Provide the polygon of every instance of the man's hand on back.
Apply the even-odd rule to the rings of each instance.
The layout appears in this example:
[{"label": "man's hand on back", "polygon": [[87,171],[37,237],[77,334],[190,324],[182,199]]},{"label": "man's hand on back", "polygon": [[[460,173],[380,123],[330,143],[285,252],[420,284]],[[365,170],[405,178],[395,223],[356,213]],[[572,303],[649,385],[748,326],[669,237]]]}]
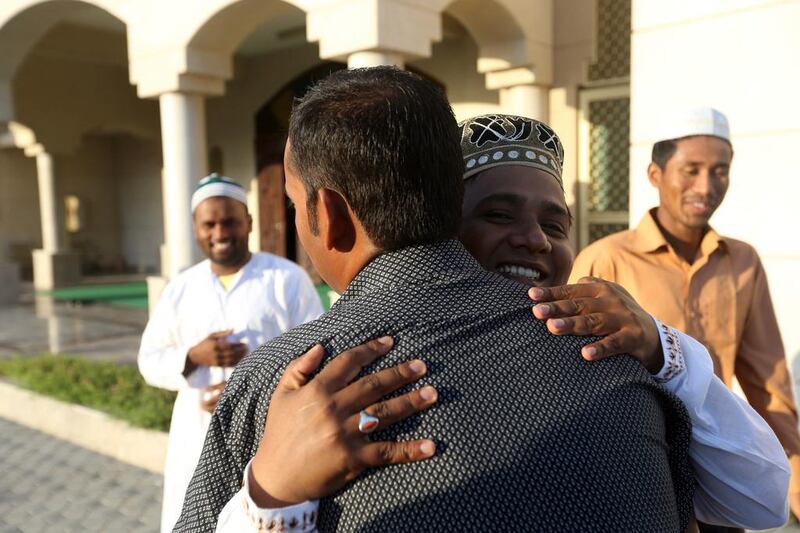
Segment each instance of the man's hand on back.
[{"label": "man's hand on back", "polygon": [[529,290],[529,296],[536,302],[532,312],[537,319],[546,320],[548,331],[557,335],[589,335],[606,336],[600,340],[583,347],[581,353],[585,360],[598,360],[614,355],[626,353],[636,358],[651,374],[656,374],[664,366],[664,356],[657,327],[653,319],[622,286],[598,278],[584,277],[575,284],[556,287],[534,287]]},{"label": "man's hand on back", "polygon": [[261,508],[277,508],[329,495],[357,477],[364,469],[427,459],[435,454],[435,444],[428,439],[401,442],[369,440],[359,429],[359,413],[363,410],[378,419],[377,431],[435,404],[437,393],[433,387],[427,386],[382,402],[384,396],[422,377],[426,372],[426,365],[420,360],[405,362],[354,381],[362,369],[391,350],[392,338],[383,337],[337,355],[316,377],[310,378],[324,359],[324,350],[319,344],[288,366],[271,398],[263,438],[251,464],[249,481],[252,500]]},{"label": "man's hand on back", "polygon": [[187,364],[183,375],[187,375],[198,366],[211,366],[234,367],[248,352],[248,346],[240,342],[229,342],[225,339],[234,332],[231,329],[215,332],[210,334],[198,344],[189,349],[187,356]]}]

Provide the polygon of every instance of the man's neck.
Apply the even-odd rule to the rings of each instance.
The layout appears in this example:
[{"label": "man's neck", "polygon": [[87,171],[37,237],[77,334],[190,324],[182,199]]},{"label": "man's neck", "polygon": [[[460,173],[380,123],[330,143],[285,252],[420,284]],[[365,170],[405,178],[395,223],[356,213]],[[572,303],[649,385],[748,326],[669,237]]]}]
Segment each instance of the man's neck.
[{"label": "man's neck", "polygon": [[244,259],[235,265],[222,265],[211,261],[211,268],[212,272],[217,276],[225,276],[234,274],[238,272],[250,261],[252,255],[249,251]]},{"label": "man's neck", "polygon": [[345,291],[356,276],[376,257],[381,255],[382,251],[371,246],[369,247],[361,247],[347,254],[338,254],[330,257],[329,261],[333,268],[328,269],[330,272],[330,279],[324,279],[336,292],[340,294]]},{"label": "man's neck", "polygon": [[672,219],[659,206],[654,213],[654,219],[658,227],[665,239],[677,254],[681,258],[691,265],[697,259],[703,238],[709,229],[708,224],[703,228],[689,228],[680,224],[672,223]]}]

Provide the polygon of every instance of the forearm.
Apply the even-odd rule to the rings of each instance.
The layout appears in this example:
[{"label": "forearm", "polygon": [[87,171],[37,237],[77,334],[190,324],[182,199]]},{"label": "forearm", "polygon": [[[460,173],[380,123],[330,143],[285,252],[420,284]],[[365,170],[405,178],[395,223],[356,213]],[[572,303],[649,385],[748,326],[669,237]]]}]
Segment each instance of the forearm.
[{"label": "forearm", "polygon": [[186,368],[189,363],[186,349],[182,347],[146,345],[144,340],[138,358],[139,369],[146,382],[152,386],[173,390],[177,390],[186,385],[186,380],[195,367]]},{"label": "forearm", "polygon": [[248,464],[244,473],[244,484],[242,488],[225,506],[220,514],[216,529],[217,533],[230,533],[250,531],[259,532],[267,531],[299,533],[315,532],[318,506],[317,500],[303,502],[299,504],[276,509],[270,509],[258,508],[251,497],[249,480],[250,464]]},{"label": "forearm", "polygon": [[693,425],[690,452],[698,484],[695,494],[695,512],[699,520],[711,523],[757,529],[781,526],[786,520],[786,498],[789,476],[789,468],[784,451],[774,434],[761,417],[745,402],[729,391],[713,372],[713,366],[707,351],[699,342],[677,331],[678,345],[686,366],[663,386],[678,396],[687,407]]}]

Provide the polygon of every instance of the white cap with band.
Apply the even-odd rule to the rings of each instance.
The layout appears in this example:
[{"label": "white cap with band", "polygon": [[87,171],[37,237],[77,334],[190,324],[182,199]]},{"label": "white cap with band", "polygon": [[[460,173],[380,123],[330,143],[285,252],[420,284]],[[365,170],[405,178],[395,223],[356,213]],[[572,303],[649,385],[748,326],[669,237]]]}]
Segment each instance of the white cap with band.
[{"label": "white cap with band", "polygon": [[191,210],[193,214],[200,202],[212,197],[228,197],[247,205],[247,195],[245,189],[239,184],[230,178],[213,173],[199,181],[191,198]]}]

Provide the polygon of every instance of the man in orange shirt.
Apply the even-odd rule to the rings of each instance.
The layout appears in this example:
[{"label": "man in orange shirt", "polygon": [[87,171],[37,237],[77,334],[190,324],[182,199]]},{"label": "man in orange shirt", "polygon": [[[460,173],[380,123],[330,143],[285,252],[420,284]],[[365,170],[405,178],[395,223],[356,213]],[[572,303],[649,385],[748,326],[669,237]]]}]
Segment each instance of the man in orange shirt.
[{"label": "man in orange shirt", "polygon": [[582,251],[575,261],[571,276],[572,283],[584,276],[594,276],[622,284],[641,305],[660,320],[702,341],[711,353],[717,375],[730,387],[735,375],[750,403],[772,428],[786,450],[793,471],[788,498],[793,513],[800,516],[800,439],[797,415],[783,347],[768,288],[766,276],[757,252],[749,244],[717,234],[709,225],[709,219],[723,200],[729,184],[729,171],[733,153],[727,120],[723,114],[711,108],[690,110],[683,116],[674,116],[672,127],[653,148],[648,174],[650,183],[659,190],[660,205],[647,213],[636,229],[621,232],[597,241]]}]

